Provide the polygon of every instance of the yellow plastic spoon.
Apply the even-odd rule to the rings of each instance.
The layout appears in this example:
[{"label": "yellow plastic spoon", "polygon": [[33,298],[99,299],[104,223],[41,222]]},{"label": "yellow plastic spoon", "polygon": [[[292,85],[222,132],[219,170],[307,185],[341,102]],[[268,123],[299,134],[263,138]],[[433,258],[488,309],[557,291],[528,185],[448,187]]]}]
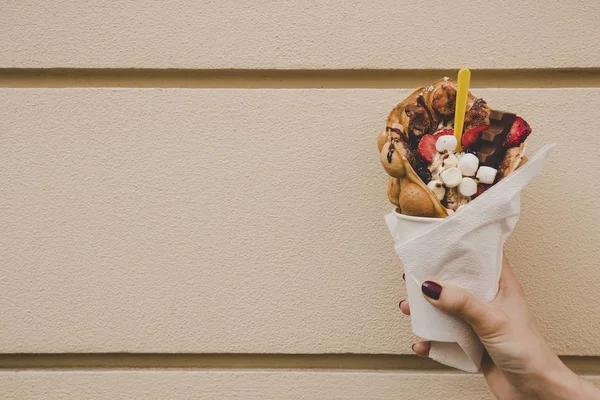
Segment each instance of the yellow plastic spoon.
[{"label": "yellow plastic spoon", "polygon": [[461,69],[458,73],[455,113],[454,128],[454,133],[457,140],[457,151],[462,151],[461,140],[463,131],[468,95],[471,73],[469,69]]}]

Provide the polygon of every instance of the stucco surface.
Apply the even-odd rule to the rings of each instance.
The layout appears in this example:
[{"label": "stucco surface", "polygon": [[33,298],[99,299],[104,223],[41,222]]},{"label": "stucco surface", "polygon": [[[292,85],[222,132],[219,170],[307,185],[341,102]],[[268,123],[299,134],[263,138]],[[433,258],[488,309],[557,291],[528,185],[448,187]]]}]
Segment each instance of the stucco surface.
[{"label": "stucco surface", "polygon": [[401,270],[382,218],[391,209],[386,199],[386,176],[379,164],[374,138],[390,108],[419,84],[466,66],[474,70],[472,85],[495,107],[518,111],[535,130],[528,142],[532,151],[551,141],[558,144],[543,174],[522,195],[522,218],[506,248],[544,335],[571,368],[599,386],[600,315],[595,308],[600,294],[600,217],[596,203],[600,190],[595,170],[600,158],[595,110],[600,109],[600,3],[596,0],[564,1],[329,1],[174,0],[70,1],[5,0],[0,11],[0,86],[25,89],[0,89],[0,399],[22,400],[181,399],[417,399],[476,400],[492,398],[481,376],[449,372],[409,355],[415,338],[396,304],[404,297]]},{"label": "stucco surface", "polygon": [[202,1],[186,0],[103,1],[85,2],[61,1],[10,0],[4,2],[0,20],[0,68],[225,68],[248,69],[260,68],[319,69],[378,68],[410,69],[483,68],[571,68],[600,67],[600,45],[597,18],[600,12],[599,3],[594,0],[572,1],[530,1],[514,0],[483,2],[460,0],[449,3],[434,0],[397,2],[393,0],[338,2],[324,1],[304,2],[298,1],[258,2],[250,0]]},{"label": "stucco surface", "polygon": [[[396,309],[402,294],[401,269],[382,219],[390,209],[385,196],[386,176],[379,164],[374,138],[389,109],[409,92],[400,90],[51,89],[0,89],[0,152],[1,217],[3,228],[0,237],[0,352],[74,352],[409,353],[413,338],[408,321]],[[597,301],[600,218],[595,205],[600,189],[590,172],[599,162],[597,126],[590,113],[600,107],[600,89],[481,89],[476,92],[496,107],[519,111],[535,129],[529,141],[531,150],[551,141],[558,144],[543,174],[523,194],[521,220],[506,249],[525,285],[531,304],[551,345],[562,354],[600,355],[600,315],[591,309]]]},{"label": "stucco surface", "polygon": [[[433,374],[413,372],[403,373],[395,372],[285,371],[68,371],[1,371],[0,376],[0,388],[3,392],[4,399],[55,400],[77,399],[86,400],[96,400],[120,398],[146,399],[151,400],[200,398],[204,400],[230,399],[269,400],[282,399],[291,400],[310,399],[384,400],[395,398],[406,400],[482,400],[495,398],[488,390],[482,376],[452,373]],[[600,376],[585,376],[591,383],[600,384]]]},{"label": "stucco surface", "polygon": [[[70,399],[95,400],[121,398],[140,398],[151,400],[200,398],[204,400],[231,399],[236,398],[253,400],[298,399],[331,399],[374,400],[396,398],[408,400],[439,399],[441,391],[445,393],[444,399],[455,400],[494,399],[488,391],[482,377],[462,374],[440,374],[380,372],[378,373],[356,372],[246,371],[70,371],[51,372],[45,371],[0,371],[0,389],[5,400],[27,399],[32,400],[63,400]],[[449,385],[455,390],[446,390]]]}]

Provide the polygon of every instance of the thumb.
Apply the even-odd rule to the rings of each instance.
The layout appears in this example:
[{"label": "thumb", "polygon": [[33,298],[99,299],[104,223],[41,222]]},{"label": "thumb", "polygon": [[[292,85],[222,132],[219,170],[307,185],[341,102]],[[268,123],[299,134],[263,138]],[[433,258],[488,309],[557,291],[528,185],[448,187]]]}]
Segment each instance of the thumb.
[{"label": "thumb", "polygon": [[443,284],[432,281],[427,281],[422,284],[422,291],[427,301],[437,308],[442,311],[459,317],[472,326],[476,334],[480,337],[486,336],[500,330],[504,322],[498,309],[478,299],[466,290],[448,283]]}]

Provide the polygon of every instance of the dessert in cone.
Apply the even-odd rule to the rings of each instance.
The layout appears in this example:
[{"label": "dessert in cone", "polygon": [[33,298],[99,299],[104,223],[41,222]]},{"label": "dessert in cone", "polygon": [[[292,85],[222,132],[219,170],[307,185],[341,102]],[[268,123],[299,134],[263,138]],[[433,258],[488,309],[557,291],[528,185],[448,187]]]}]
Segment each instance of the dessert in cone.
[{"label": "dessert in cone", "polygon": [[381,163],[390,177],[388,183],[388,198],[403,215],[444,218],[481,194],[491,186],[507,176],[527,161],[524,142],[531,132],[529,125],[521,118],[511,113],[491,109],[483,99],[474,97],[469,91],[460,152],[457,148],[457,140],[454,135],[453,126],[456,97],[456,82],[444,77],[430,86],[418,88],[390,112],[386,122],[386,127],[379,135],[377,141]]}]

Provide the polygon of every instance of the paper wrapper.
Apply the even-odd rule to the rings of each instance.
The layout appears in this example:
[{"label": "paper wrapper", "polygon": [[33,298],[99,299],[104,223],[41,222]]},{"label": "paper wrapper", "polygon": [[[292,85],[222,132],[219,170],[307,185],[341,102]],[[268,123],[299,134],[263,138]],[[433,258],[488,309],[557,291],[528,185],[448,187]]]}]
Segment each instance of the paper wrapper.
[{"label": "paper wrapper", "polygon": [[482,195],[447,218],[439,219],[408,217],[394,212],[384,217],[394,240],[396,252],[403,261],[408,298],[411,309],[412,330],[418,336],[432,341],[429,357],[439,362],[467,372],[478,372],[484,349],[471,327],[458,318],[441,312],[426,301],[421,292],[421,286],[424,281],[433,279],[452,283],[466,289],[483,301],[489,302],[495,298],[502,266],[503,246],[518,221],[520,210],[520,193],[541,171],[548,154],[555,145],[547,145],[538,151],[526,164],[492,187]]}]

